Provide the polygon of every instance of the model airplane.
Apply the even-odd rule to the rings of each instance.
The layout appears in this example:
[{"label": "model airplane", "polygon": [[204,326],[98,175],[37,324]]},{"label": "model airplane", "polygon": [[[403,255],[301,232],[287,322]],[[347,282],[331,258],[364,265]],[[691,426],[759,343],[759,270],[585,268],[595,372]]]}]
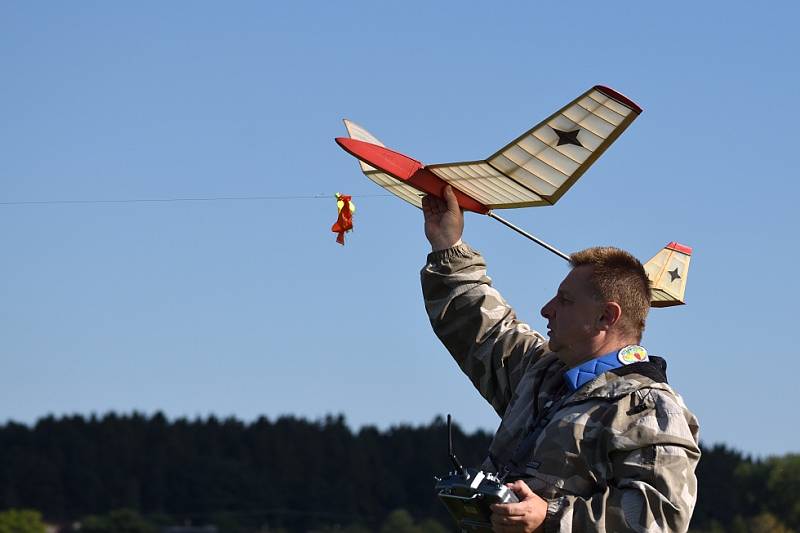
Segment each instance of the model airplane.
[{"label": "model airplane", "polygon": [[[633,101],[612,89],[599,85],[590,89],[540,123],[524,133],[485,160],[427,165],[388,148],[364,128],[348,120],[344,121],[349,137],[334,139],[343,149],[358,159],[362,171],[368,178],[416,207],[421,207],[421,198],[428,194],[441,197],[445,184],[451,186],[462,209],[490,216],[563,258],[569,260],[569,256],[497,215],[495,209],[554,205],[643,110]],[[682,302],[691,248],[671,243],[646,265],[649,265],[668,250],[670,258],[661,258],[659,265],[668,264],[674,271],[671,256],[687,258],[680,266],[681,278],[675,278],[682,286],[659,292],[658,305],[654,295],[653,306],[677,305]],[[647,275],[663,274],[663,268],[651,267]],[[661,279],[651,279],[655,287]]]}]

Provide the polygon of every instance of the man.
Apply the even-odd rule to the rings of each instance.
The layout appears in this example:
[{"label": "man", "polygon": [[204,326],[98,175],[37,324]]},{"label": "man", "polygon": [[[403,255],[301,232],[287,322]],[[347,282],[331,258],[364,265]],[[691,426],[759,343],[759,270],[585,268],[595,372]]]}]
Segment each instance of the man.
[{"label": "man", "polygon": [[650,286],[642,265],[628,253],[614,248],[594,248],[571,255],[572,269],[541,313],[548,320],[548,340],[517,320],[514,312],[491,285],[482,256],[461,241],[464,219],[451,188],[446,187],[443,200],[429,195],[424,200],[425,232],[433,250],[421,275],[425,305],[434,330],[467,376],[502,419],[482,468],[505,475],[521,502],[492,506],[492,527],[499,532],[620,532],[687,531],[696,498],[695,467],[699,458],[697,420],[667,383],[663,359],[648,356],[639,344],[649,306]]}]

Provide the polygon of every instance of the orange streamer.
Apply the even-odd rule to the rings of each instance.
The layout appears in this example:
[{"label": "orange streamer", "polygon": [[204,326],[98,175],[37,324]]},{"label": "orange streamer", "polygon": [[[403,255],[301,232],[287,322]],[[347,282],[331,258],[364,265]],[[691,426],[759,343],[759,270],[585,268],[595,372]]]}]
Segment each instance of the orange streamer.
[{"label": "orange streamer", "polygon": [[351,196],[337,193],[336,195],[337,201],[338,217],[331,229],[334,232],[338,234],[336,241],[342,245],[346,244],[344,236],[347,231],[352,231],[353,227],[352,216],[353,216],[354,206],[351,201]]}]

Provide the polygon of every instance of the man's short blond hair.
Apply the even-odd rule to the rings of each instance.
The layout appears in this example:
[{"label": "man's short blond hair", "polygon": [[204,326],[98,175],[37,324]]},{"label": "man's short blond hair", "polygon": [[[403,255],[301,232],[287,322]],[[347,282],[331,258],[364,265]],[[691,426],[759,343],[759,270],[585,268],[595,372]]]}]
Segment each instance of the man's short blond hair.
[{"label": "man's short blond hair", "polygon": [[622,312],[619,322],[623,332],[640,343],[651,300],[650,282],[640,261],[626,251],[612,247],[593,247],[571,254],[570,263],[573,268],[585,265],[594,267],[589,279],[590,287],[596,298],[605,302],[615,302],[620,305]]}]

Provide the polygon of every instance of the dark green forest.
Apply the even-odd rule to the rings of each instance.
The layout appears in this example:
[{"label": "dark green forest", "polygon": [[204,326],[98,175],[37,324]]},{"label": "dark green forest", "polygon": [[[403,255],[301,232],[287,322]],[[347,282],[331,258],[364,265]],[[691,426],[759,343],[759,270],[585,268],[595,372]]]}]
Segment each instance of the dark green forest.
[{"label": "dark green forest", "polygon": [[[245,423],[235,419],[167,419],[162,415],[132,415],[46,417],[31,426],[13,423],[0,426],[0,510],[38,511],[45,522],[70,530],[76,522],[84,525],[82,531],[110,531],[113,519],[139,520],[145,532],[172,525],[215,525],[221,533],[243,533],[268,530],[301,531],[321,530],[387,531],[387,524],[403,523],[414,531],[443,531],[452,529],[449,517],[433,492],[434,476],[449,471],[446,424],[439,418],[424,426],[399,426],[383,431],[368,426],[352,432],[342,416],[313,421],[289,417]],[[800,455],[755,459],[723,445],[703,446],[703,456],[698,467],[699,498],[691,528],[694,532],[753,531],[800,531]],[[482,432],[466,434],[454,425],[454,446],[463,464],[481,463],[492,435]]]}]

